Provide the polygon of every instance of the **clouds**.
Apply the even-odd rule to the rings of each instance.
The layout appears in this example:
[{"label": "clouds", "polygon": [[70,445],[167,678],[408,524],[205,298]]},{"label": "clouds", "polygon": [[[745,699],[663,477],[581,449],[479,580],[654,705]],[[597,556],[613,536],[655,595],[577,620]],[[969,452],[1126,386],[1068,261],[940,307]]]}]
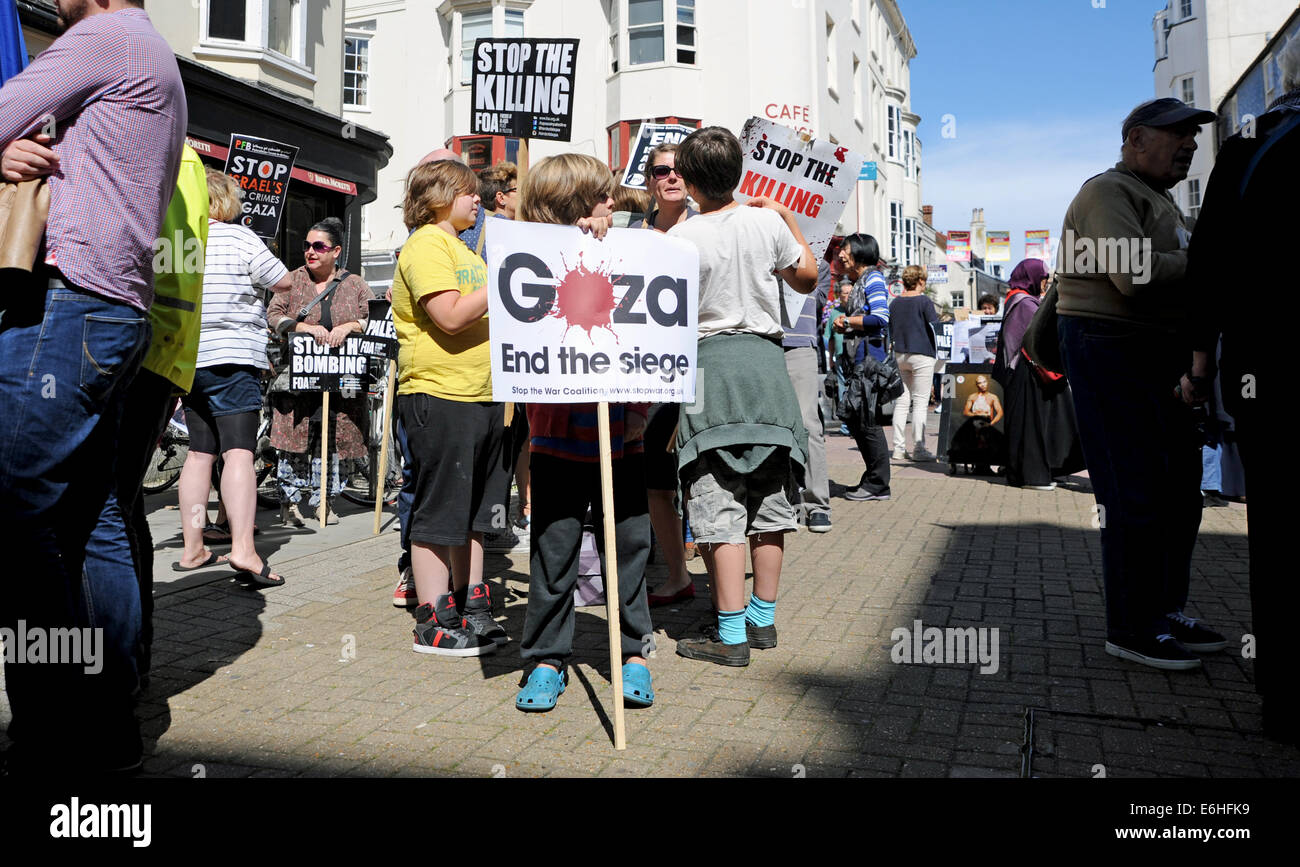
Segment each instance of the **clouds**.
[{"label": "clouds", "polygon": [[923,203],[935,205],[934,222],[939,231],[967,228],[973,208],[983,208],[988,229],[1011,231],[1013,263],[1023,257],[1024,230],[1050,229],[1054,237],[1059,235],[1066,208],[1084,181],[1114,165],[1119,157],[1118,121],[1111,117],[1045,119],[1031,122],[1020,118],[985,122],[965,120],[958,114],[956,139],[940,139],[938,123],[930,125],[930,136],[925,139],[921,178]]}]

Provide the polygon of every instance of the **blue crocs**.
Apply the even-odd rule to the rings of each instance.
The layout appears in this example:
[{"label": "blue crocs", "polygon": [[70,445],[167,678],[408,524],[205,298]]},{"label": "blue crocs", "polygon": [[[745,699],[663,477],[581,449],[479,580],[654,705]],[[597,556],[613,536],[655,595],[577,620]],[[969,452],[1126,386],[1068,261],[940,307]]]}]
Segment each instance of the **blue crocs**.
[{"label": "blue crocs", "polygon": [[638,663],[625,663],[622,670],[624,700],[627,705],[640,708],[650,707],[654,700],[654,692],[650,672],[645,665]]},{"label": "blue crocs", "polygon": [[549,668],[538,665],[529,676],[526,684],[517,695],[516,708],[524,712],[544,712],[555,708],[559,696],[565,691],[568,676]]}]

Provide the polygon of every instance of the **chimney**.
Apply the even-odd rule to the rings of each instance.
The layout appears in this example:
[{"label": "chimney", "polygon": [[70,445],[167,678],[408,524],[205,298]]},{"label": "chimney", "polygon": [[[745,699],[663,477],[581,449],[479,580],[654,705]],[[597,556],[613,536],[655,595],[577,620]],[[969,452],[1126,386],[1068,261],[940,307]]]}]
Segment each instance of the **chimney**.
[{"label": "chimney", "polygon": [[924,205],[921,209],[923,220],[926,225],[933,226],[933,206],[929,205]]},{"label": "chimney", "polygon": [[975,208],[973,212],[970,228],[971,236],[971,254],[982,259],[986,256],[986,226],[984,218],[984,212],[982,208]]}]

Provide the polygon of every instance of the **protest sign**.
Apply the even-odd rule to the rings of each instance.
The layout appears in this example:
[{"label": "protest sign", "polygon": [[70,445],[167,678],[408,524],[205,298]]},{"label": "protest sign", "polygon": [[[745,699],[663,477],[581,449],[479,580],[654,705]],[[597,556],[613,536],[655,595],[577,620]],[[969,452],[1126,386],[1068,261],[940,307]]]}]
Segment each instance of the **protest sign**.
[{"label": "protest sign", "polygon": [[936,353],[937,360],[946,361],[951,359],[954,339],[955,322],[935,322],[930,326],[935,335]]},{"label": "protest sign", "polygon": [[224,172],[234,178],[244,192],[242,224],[264,239],[274,237],[277,233],[287,197],[289,182],[298,151],[297,147],[266,139],[232,133]]},{"label": "protest sign", "polygon": [[927,265],[927,283],[931,286],[946,285],[948,282],[948,265]]},{"label": "protest sign", "polygon": [[601,242],[573,227],[502,221],[487,236],[485,253],[489,272],[489,316],[494,400],[529,403],[618,402],[693,402],[695,395],[699,264],[697,249],[690,243],[645,230],[612,229]]},{"label": "protest sign", "polygon": [[950,261],[969,262],[971,253],[971,237],[969,231],[952,231],[947,233],[946,258]]},{"label": "protest sign", "polygon": [[575,68],[578,39],[482,38],[475,41],[471,93],[471,133],[563,141],[571,140]]},{"label": "protest sign", "polygon": [[675,124],[661,124],[643,123],[630,156],[620,186],[639,189],[648,189],[648,180],[647,163],[650,151],[658,145],[668,143],[678,144],[694,131],[694,127]]},{"label": "protest sign", "polygon": [[348,336],[339,347],[318,344],[312,334],[295,332],[289,335],[290,353],[290,390],[294,392],[359,391],[367,386],[368,363],[372,354],[385,355],[383,351],[376,353],[366,353],[365,348],[375,348],[375,338],[355,334]]},{"label": "protest sign", "polygon": [[364,354],[396,360],[398,353],[398,340],[392,316],[392,306],[386,299],[372,299],[368,301],[369,307],[368,317],[360,349]]},{"label": "protest sign", "polygon": [[[856,170],[864,164],[863,156],[835,144],[805,137],[785,126],[752,116],[745,124],[740,137],[745,154],[741,183],[734,197],[743,204],[753,197],[765,196],[790,208],[815,258],[820,259],[824,256],[846,204],[858,180]],[[808,296],[782,284],[782,327],[788,330],[796,323]]]},{"label": "protest sign", "polygon": [[972,316],[968,320],[955,322],[950,359],[955,362],[978,364],[991,364],[994,359],[1002,318],[998,316]]}]

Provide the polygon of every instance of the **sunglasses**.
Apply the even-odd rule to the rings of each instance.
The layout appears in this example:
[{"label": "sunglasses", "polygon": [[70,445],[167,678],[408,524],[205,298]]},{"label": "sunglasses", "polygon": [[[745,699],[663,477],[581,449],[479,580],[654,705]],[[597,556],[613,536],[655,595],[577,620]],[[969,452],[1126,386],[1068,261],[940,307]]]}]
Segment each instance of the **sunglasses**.
[{"label": "sunglasses", "polygon": [[671,174],[675,174],[679,179],[683,177],[674,167],[662,165],[652,167],[651,172],[654,177],[661,180],[666,178]]},{"label": "sunglasses", "polygon": [[323,255],[328,253],[336,247],[320,241],[312,242],[303,241],[303,253],[313,250],[319,254]]}]

